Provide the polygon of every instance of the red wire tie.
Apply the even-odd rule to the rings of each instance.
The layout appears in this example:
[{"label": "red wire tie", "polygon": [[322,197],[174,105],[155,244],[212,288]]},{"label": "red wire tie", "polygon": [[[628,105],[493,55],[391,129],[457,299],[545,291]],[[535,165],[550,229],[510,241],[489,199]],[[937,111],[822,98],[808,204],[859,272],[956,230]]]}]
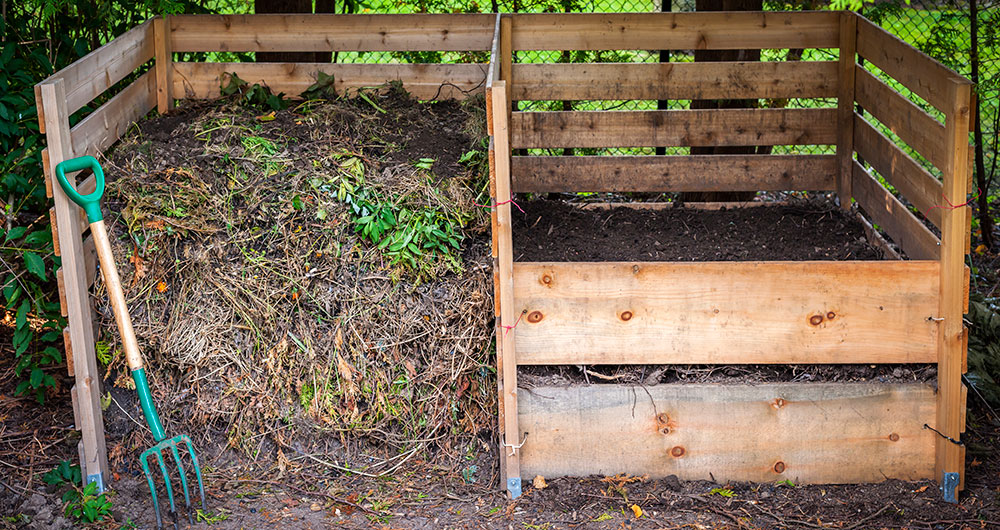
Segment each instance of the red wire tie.
[{"label": "red wire tie", "polygon": [[492,209],[496,208],[501,205],[508,204],[513,204],[521,213],[525,213],[523,209],[516,203],[513,198],[506,201],[495,203],[492,206],[475,203],[472,204],[479,207]]},{"label": "red wire tie", "polygon": [[[942,196],[949,206],[934,205],[927,211],[937,208],[952,210],[967,206],[973,203],[976,199],[981,191],[978,187],[976,193],[972,195],[970,199],[963,203],[955,205],[951,203],[947,196],[942,192]],[[924,217],[927,217],[926,213]]]},{"label": "red wire tie", "polygon": [[501,327],[505,328],[505,332],[504,334],[505,336],[511,331],[515,328],[516,328],[524,314],[528,311],[527,310],[523,310],[520,314],[518,318],[513,325],[509,326],[501,325]]}]

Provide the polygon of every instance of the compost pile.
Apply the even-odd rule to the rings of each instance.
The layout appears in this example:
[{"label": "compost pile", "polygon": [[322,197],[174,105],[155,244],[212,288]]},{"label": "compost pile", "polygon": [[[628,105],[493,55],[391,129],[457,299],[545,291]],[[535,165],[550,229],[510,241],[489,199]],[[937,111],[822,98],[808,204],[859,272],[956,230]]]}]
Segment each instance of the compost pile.
[{"label": "compost pile", "polygon": [[[233,450],[252,459],[277,456],[278,465],[337,454],[345,466],[365,450],[380,446],[387,454],[459,449],[455,441],[488,435],[495,408],[496,386],[491,383],[492,288],[489,259],[489,211],[475,205],[488,200],[483,101],[417,103],[398,87],[386,86],[354,98],[310,101],[277,112],[232,101],[194,104],[138,125],[107,160],[109,224],[136,329],[151,371],[154,394],[167,421],[204,434],[200,445]],[[98,279],[98,310],[103,338],[98,347],[115,403],[108,412],[111,436],[144,436],[116,410],[135,412],[111,311]]]}]

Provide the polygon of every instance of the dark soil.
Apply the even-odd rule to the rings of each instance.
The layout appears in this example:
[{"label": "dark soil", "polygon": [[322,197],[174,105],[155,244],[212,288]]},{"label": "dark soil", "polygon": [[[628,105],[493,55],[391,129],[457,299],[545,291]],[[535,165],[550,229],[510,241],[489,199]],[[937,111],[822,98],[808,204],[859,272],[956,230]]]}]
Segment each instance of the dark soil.
[{"label": "dark soil", "polygon": [[861,224],[832,205],[816,202],[803,202],[799,204],[716,210],[703,210],[683,207],[653,210],[618,207],[611,209],[590,209],[571,203],[538,200],[518,203],[523,212],[512,208],[515,261],[674,261],[873,260],[882,259],[882,253],[867,242]]}]

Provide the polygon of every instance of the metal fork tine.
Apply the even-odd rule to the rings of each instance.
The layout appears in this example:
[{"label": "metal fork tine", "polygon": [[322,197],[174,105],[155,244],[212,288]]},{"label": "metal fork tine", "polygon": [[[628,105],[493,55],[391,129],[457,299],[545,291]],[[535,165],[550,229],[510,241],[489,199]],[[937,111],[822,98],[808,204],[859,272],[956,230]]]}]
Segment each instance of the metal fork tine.
[{"label": "metal fork tine", "polygon": [[144,452],[141,457],[141,466],[147,479],[148,485],[151,493],[156,520],[158,529],[162,529],[162,519],[158,503],[158,499],[153,479],[152,478],[151,471],[148,462],[148,458],[152,455],[148,452]]},{"label": "metal fork tine", "polygon": [[190,523],[194,523],[191,507],[188,487],[186,479],[186,474],[176,445],[177,441],[172,439],[170,442],[170,449],[177,465],[185,501],[187,515]]},{"label": "metal fork tine", "polygon": [[166,489],[170,506],[170,509],[174,516],[174,521],[175,529],[179,529],[179,524],[176,516],[177,514],[173,495],[171,482],[169,476],[162,454],[159,450],[160,448],[156,447],[155,455],[164,479]]},{"label": "metal fork tine", "polygon": [[201,472],[196,453],[191,440],[187,435],[181,435],[180,437],[185,443],[191,457],[198,484],[202,507],[202,511],[206,509],[205,493],[204,490]]}]

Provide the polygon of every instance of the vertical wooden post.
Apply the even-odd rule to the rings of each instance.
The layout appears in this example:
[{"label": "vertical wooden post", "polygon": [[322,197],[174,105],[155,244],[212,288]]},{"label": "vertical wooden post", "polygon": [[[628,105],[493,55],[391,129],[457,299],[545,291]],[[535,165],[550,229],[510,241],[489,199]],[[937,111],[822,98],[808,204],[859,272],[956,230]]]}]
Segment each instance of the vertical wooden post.
[{"label": "vertical wooden post", "polygon": [[841,208],[848,210],[851,206],[852,191],[851,184],[853,169],[853,153],[854,149],[853,138],[854,126],[855,74],[857,34],[857,14],[847,11],[840,14],[840,34],[837,123],[837,144],[836,155],[838,163],[837,190]]},{"label": "vertical wooden post", "polygon": [[502,351],[502,366],[497,378],[502,378],[503,441],[501,447],[504,462],[506,487],[512,499],[521,495],[521,481],[519,465],[519,452],[522,441],[518,424],[517,383],[517,366],[514,345],[514,338],[521,313],[514,307],[513,288],[513,256],[511,222],[511,208],[510,149],[507,102],[508,93],[505,81],[497,81],[492,88],[491,104],[493,108],[495,200],[497,216],[495,232],[497,244],[497,260],[494,265],[498,272],[497,281],[500,309],[498,348]]},{"label": "vertical wooden post", "polygon": [[[954,484],[952,491],[945,490],[945,499],[956,496],[960,480],[949,480],[949,473],[964,475],[964,447],[951,440],[960,440],[965,411],[961,381],[964,353],[963,315],[967,309],[965,295],[965,246],[969,207],[942,210],[941,239],[940,318],[939,337],[937,424],[935,428],[945,436],[937,436],[936,457],[936,474],[944,487]],[[946,163],[943,169],[943,189],[945,198],[953,204],[964,204],[968,186],[968,135],[971,106],[971,86],[967,80],[956,78],[950,83],[950,108],[946,109]]]},{"label": "vertical wooden post", "polygon": [[500,24],[500,79],[506,82],[510,90],[505,90],[506,94],[506,103],[508,124],[513,107],[512,94],[513,90],[512,65],[513,58],[512,39],[512,18],[510,14],[501,15]]},{"label": "vertical wooden post", "polygon": [[165,15],[154,19],[153,23],[154,31],[154,43],[157,101],[157,108],[160,115],[174,109],[174,100],[172,94],[172,56],[170,38],[170,21]]},{"label": "vertical wooden post", "polygon": [[[77,426],[82,435],[79,447],[81,458],[81,470],[86,482],[97,482],[99,489],[103,491],[108,467],[99,388],[100,380],[96,361],[93,323],[87,285],[79,209],[58,186],[54,186],[53,194],[57,223],[57,233],[53,234],[59,242],[69,325],[70,342],[66,344],[67,354],[72,353],[75,382],[72,392],[75,402],[74,410],[78,413]],[[62,78],[41,84],[50,172],[61,162],[73,156],[65,86]],[[49,179],[55,180],[53,175],[48,175]]]}]

